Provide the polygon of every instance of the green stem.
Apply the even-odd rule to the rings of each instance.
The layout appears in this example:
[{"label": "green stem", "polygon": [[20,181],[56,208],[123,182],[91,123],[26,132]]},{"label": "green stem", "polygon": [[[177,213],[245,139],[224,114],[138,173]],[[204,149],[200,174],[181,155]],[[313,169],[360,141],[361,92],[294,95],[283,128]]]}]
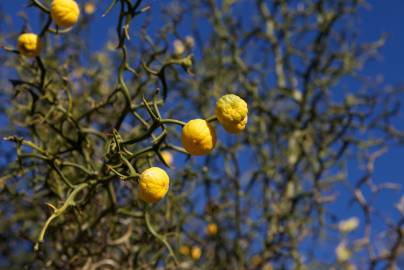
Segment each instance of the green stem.
[{"label": "green stem", "polygon": [[121,87],[122,92],[125,98],[128,107],[131,108],[131,98],[129,92],[129,90],[124,79],[124,74],[125,68],[127,64],[127,53],[125,45],[124,44],[121,48],[122,54],[122,60],[118,70],[118,82]]},{"label": "green stem", "polygon": [[97,173],[92,171],[91,171],[83,166],[78,164],[66,161],[61,164],[62,168],[64,166],[69,166],[77,168],[89,175],[94,175]]},{"label": "green stem", "polygon": [[102,17],[105,17],[112,9],[117,2],[117,0],[113,0],[110,5],[109,5],[107,9],[102,15]]},{"label": "green stem", "polygon": [[217,121],[217,117],[218,116],[214,115],[209,117],[205,120],[208,122],[210,122]]},{"label": "green stem", "polygon": [[74,203],[74,200],[77,194],[89,185],[86,183],[84,183],[77,186],[76,187],[69,196],[64,203],[60,208],[54,210],[53,214],[49,217],[42,228],[37,241],[34,247],[35,251],[39,249],[39,245],[43,242],[46,232],[47,229],[53,220],[64,213],[68,207]]},{"label": "green stem", "polygon": [[39,56],[37,56],[36,59],[37,62],[40,70],[40,87],[39,89],[43,94],[44,90],[45,81],[46,73],[46,69],[43,63],[43,62]]},{"label": "green stem", "polygon": [[42,10],[42,11],[46,13],[50,13],[49,9],[42,3],[38,0],[30,0],[32,1],[32,5],[36,6],[37,7]]},{"label": "green stem", "polygon": [[159,127],[159,125],[155,123],[153,123],[153,125],[147,130],[144,133],[137,137],[127,140],[123,142],[122,141],[122,145],[133,144],[143,140],[147,138],[151,135],[153,131]]},{"label": "green stem", "polygon": [[182,121],[174,119],[160,119],[159,122],[163,124],[165,123],[170,124],[174,124],[182,126],[182,127],[186,125],[186,123]]},{"label": "green stem", "polygon": [[144,215],[140,212],[135,212],[131,211],[128,209],[122,208],[118,208],[117,211],[118,214],[124,215],[134,218],[144,218]]},{"label": "green stem", "polygon": [[140,176],[140,174],[138,174],[130,162],[123,156],[121,156],[121,158],[125,163],[129,169],[130,173],[130,175],[136,177]]},{"label": "green stem", "polygon": [[143,102],[145,105],[145,107],[149,114],[152,118],[152,119],[156,121],[158,120],[158,116],[156,116],[156,115],[153,111],[151,107],[148,103],[144,96],[143,97]]},{"label": "green stem", "polygon": [[175,146],[177,145],[168,144],[167,147],[172,149],[178,152],[183,153],[187,155],[189,155],[189,154],[183,147]]},{"label": "green stem", "polygon": [[146,226],[149,232],[160,241],[165,245],[168,250],[170,255],[173,259],[176,267],[177,266],[179,265],[179,263],[173,250],[171,246],[165,238],[165,237],[161,235],[155,230],[150,221],[150,216],[147,208],[149,207],[147,206],[146,206],[144,215],[145,219]]},{"label": "green stem", "polygon": [[140,150],[136,152],[131,156],[130,155],[130,160],[139,156],[143,154],[154,150],[153,146],[147,146],[149,147],[145,147],[145,148]]}]

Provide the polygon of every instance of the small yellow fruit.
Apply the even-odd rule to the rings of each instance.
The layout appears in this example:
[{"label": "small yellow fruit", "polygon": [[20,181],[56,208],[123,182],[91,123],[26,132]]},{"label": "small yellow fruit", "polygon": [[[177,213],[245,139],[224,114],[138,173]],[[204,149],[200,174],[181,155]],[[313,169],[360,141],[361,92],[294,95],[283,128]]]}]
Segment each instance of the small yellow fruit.
[{"label": "small yellow fruit", "polygon": [[59,27],[70,27],[76,24],[80,15],[80,9],[77,3],[73,0],[53,0],[51,4],[51,16],[52,18]]},{"label": "small yellow fruit", "polygon": [[162,199],[166,194],[169,188],[169,177],[166,172],[162,169],[157,167],[151,167],[142,172],[140,176],[139,183],[139,198],[148,203],[154,203]]},{"label": "small yellow fruit", "polygon": [[173,161],[173,157],[171,153],[167,151],[163,151],[162,150],[161,155],[166,163],[170,166],[172,165]]},{"label": "small yellow fruit", "polygon": [[90,2],[87,2],[84,6],[84,12],[89,15],[92,15],[95,11],[95,7],[94,3]]},{"label": "small yellow fruit", "polygon": [[238,133],[245,129],[247,123],[248,117],[248,107],[246,102],[238,96],[233,94],[228,94],[221,97],[217,102],[215,113],[219,121],[223,126],[225,130],[231,133]]},{"label": "small yellow fruit", "polygon": [[206,231],[207,235],[212,236],[216,235],[218,231],[218,227],[216,223],[209,223],[206,228]]},{"label": "small yellow fruit", "polygon": [[190,121],[183,127],[182,134],[182,143],[185,149],[192,155],[203,155],[207,154],[212,151],[216,143],[216,133],[214,129],[206,120],[200,119],[195,119]]},{"label": "small yellow fruit", "polygon": [[191,255],[192,259],[197,260],[199,260],[200,256],[201,258],[202,253],[201,248],[197,246],[193,246],[191,250]]},{"label": "small yellow fruit", "polygon": [[25,33],[20,35],[17,42],[17,46],[20,53],[21,54],[30,57],[35,57],[39,55],[41,48],[41,43],[40,39],[37,34],[31,33]]},{"label": "small yellow fruit", "polygon": [[179,253],[185,256],[186,256],[190,254],[190,249],[189,247],[185,245],[181,245],[179,249]]}]

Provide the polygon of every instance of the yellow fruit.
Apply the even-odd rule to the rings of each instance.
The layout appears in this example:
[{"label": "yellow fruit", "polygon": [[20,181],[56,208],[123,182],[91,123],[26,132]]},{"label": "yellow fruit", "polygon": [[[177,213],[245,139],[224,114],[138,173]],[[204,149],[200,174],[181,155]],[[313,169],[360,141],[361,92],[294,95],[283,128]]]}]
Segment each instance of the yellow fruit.
[{"label": "yellow fruit", "polygon": [[84,10],[86,14],[91,15],[95,12],[95,5],[91,2],[87,2],[84,6]]},{"label": "yellow fruit", "polygon": [[216,143],[216,133],[214,129],[206,120],[200,119],[195,119],[190,121],[183,127],[182,134],[182,143],[185,149],[192,155],[204,155],[209,153],[214,147]]},{"label": "yellow fruit", "polygon": [[165,171],[160,168],[156,167],[152,167],[147,169],[140,175],[139,184],[139,198],[148,203],[154,203],[162,199],[166,194],[169,188],[169,177]]},{"label": "yellow fruit", "polygon": [[59,27],[70,27],[76,24],[78,20],[80,13],[80,9],[77,3],[73,0],[53,0],[51,4],[51,16],[52,18]]},{"label": "yellow fruit", "polygon": [[238,96],[233,94],[228,94],[221,97],[217,102],[215,113],[219,122],[224,126],[225,130],[231,133],[238,133],[245,129],[247,123],[248,117],[248,107],[246,102]]},{"label": "yellow fruit", "polygon": [[190,249],[189,247],[185,245],[181,245],[179,249],[179,253],[185,256],[190,254]]},{"label": "yellow fruit", "polygon": [[37,34],[29,33],[25,33],[20,35],[17,42],[17,46],[20,53],[21,54],[30,57],[35,57],[39,55],[41,48],[41,43],[40,39]]},{"label": "yellow fruit", "polygon": [[207,235],[212,236],[216,235],[218,231],[218,227],[216,223],[209,223],[206,228],[206,231]]},{"label": "yellow fruit", "polygon": [[171,153],[167,151],[163,151],[162,150],[161,155],[166,163],[170,166],[172,165],[173,161],[173,157]]},{"label": "yellow fruit", "polygon": [[199,260],[200,256],[201,258],[202,253],[201,248],[197,246],[193,246],[191,250],[191,255],[192,259],[197,260]]}]

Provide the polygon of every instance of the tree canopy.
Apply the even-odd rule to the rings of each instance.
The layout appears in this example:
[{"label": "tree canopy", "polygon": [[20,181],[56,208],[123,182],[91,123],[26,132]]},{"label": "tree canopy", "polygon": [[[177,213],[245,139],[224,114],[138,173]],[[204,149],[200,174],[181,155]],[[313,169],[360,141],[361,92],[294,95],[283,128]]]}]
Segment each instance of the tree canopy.
[{"label": "tree canopy", "polygon": [[[361,42],[357,24],[358,12],[368,5],[364,0],[192,0],[184,1],[114,0],[108,1],[30,0],[28,6],[20,6],[19,17],[5,13],[0,32],[1,55],[1,128],[0,189],[0,266],[9,269],[348,269],[398,269],[404,255],[404,199],[383,210],[372,201],[381,191],[396,194],[400,188],[400,183],[373,180],[374,163],[392,145],[401,145],[404,136],[393,120],[401,113],[402,87],[388,85],[363,73],[363,67],[378,54],[386,37],[367,43]],[[359,215],[341,219],[341,214],[350,207],[357,207]],[[359,178],[349,173],[352,165],[360,169]],[[17,28],[15,22],[23,20],[23,29]],[[388,218],[379,212],[394,212]],[[105,17],[104,26],[98,19]]]}]

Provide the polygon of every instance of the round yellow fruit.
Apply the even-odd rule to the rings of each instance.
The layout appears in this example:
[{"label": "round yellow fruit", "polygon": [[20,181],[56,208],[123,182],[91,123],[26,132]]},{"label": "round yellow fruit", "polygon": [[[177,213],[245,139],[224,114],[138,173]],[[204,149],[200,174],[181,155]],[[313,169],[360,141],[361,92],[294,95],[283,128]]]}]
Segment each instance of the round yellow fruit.
[{"label": "round yellow fruit", "polygon": [[182,143],[187,152],[193,155],[205,155],[211,152],[215,146],[216,142],[216,133],[214,129],[206,120],[200,119],[195,119],[190,121],[183,127],[182,134]]},{"label": "round yellow fruit", "polygon": [[18,51],[19,49],[20,54],[30,57],[35,57],[39,55],[41,48],[41,42],[39,36],[33,33],[24,33],[19,36],[17,43]]},{"label": "round yellow fruit", "polygon": [[179,249],[179,253],[185,256],[186,256],[190,254],[190,249],[189,247],[185,245],[181,245]]},{"label": "round yellow fruit", "polygon": [[197,246],[193,246],[191,250],[191,255],[192,259],[197,260],[199,260],[202,254],[202,252],[201,248]]},{"label": "round yellow fruit", "polygon": [[212,236],[216,235],[218,231],[218,227],[216,223],[209,223],[206,228],[206,231],[207,235]]},{"label": "round yellow fruit", "polygon": [[80,9],[78,4],[73,0],[53,0],[51,4],[51,10],[50,8],[52,18],[55,22],[57,26],[62,27],[70,27],[76,24],[79,18],[80,14]]},{"label": "round yellow fruit", "polygon": [[91,2],[87,2],[84,6],[84,10],[86,14],[91,15],[95,12],[96,8],[94,4]]},{"label": "round yellow fruit", "polygon": [[233,94],[228,94],[221,97],[217,102],[215,113],[218,120],[223,126],[226,131],[232,133],[239,133],[245,129],[247,123],[248,117],[248,107],[246,102],[238,96]]},{"label": "round yellow fruit", "polygon": [[148,203],[154,203],[162,199],[166,194],[169,188],[169,177],[166,172],[162,169],[157,167],[151,167],[142,172],[140,176],[139,183],[139,192],[138,194],[140,199]]}]

